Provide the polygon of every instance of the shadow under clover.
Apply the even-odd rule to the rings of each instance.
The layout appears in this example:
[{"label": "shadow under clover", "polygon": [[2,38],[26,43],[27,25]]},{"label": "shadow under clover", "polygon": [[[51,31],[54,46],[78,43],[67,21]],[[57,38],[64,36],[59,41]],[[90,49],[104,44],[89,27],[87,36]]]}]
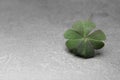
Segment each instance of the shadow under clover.
[{"label": "shadow under clover", "polygon": [[103,52],[104,51],[100,50],[95,51],[95,55],[91,57],[84,57],[82,56],[74,50],[70,50],[66,48],[65,49],[65,50],[67,53],[72,55],[78,58],[86,59],[90,59],[94,57],[97,57],[95,58],[103,56]]}]

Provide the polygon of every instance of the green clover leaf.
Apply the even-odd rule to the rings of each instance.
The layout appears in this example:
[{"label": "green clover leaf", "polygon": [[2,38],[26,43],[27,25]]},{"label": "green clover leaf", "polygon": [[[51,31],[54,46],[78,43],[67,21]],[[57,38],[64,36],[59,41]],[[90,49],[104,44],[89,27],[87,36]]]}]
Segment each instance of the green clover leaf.
[{"label": "green clover leaf", "polygon": [[76,54],[85,58],[89,58],[94,56],[95,54],[95,50],[103,48],[105,44],[104,43],[103,41],[106,40],[106,37],[103,31],[99,30],[97,30],[91,33],[92,30],[95,29],[96,26],[93,22],[89,21],[78,21],[74,23],[71,29],[69,29],[64,33],[64,37],[69,40],[66,41],[66,45],[69,50]]}]

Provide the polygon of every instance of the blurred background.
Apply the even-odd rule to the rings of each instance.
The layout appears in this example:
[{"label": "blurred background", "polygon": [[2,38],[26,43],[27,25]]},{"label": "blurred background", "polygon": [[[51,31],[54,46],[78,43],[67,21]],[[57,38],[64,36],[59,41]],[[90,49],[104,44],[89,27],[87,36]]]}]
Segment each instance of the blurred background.
[{"label": "blurred background", "polygon": [[[120,37],[119,38],[120,31],[120,0],[0,0],[0,80],[118,80],[120,77],[120,43],[119,45]],[[84,20],[88,19],[90,15],[93,15],[92,21],[96,23],[98,29],[102,29],[105,33],[108,39],[105,41],[106,45],[102,50],[97,51],[98,55],[93,58],[87,59],[80,58],[75,56],[71,54],[66,50],[65,43],[66,40],[64,39],[63,35],[66,30],[70,28],[73,23],[78,20]]]}]

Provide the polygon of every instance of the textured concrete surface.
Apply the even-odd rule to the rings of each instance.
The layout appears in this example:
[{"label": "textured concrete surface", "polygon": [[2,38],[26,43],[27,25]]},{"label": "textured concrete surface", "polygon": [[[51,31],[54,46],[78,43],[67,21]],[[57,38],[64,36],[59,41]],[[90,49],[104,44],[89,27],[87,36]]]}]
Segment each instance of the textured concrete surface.
[{"label": "textured concrete surface", "polygon": [[[0,0],[0,80],[120,80],[120,45],[119,43],[120,39],[120,22],[119,24],[120,18],[120,0]],[[63,36],[64,31],[71,27],[72,23],[77,20],[84,20],[88,18],[92,13],[93,15],[92,19],[97,25],[97,29],[101,29],[107,34],[106,46],[102,49],[96,52],[100,54],[97,54],[94,58],[86,59],[80,58],[68,53],[66,49],[64,44],[65,40]]]}]

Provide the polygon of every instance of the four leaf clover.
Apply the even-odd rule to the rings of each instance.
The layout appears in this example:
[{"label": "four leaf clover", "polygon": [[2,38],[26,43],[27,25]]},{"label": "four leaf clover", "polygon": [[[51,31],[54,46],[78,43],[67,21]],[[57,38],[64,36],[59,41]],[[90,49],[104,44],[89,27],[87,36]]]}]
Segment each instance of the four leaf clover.
[{"label": "four leaf clover", "polygon": [[64,37],[69,40],[66,41],[66,45],[69,50],[75,54],[82,57],[87,58],[93,57],[95,54],[95,50],[100,49],[103,47],[104,47],[104,42],[102,41],[106,40],[106,37],[103,31],[99,30],[97,30],[91,33],[92,30],[95,29],[96,26],[93,22],[89,21],[78,21],[74,23],[71,29],[69,29],[64,33]]}]

